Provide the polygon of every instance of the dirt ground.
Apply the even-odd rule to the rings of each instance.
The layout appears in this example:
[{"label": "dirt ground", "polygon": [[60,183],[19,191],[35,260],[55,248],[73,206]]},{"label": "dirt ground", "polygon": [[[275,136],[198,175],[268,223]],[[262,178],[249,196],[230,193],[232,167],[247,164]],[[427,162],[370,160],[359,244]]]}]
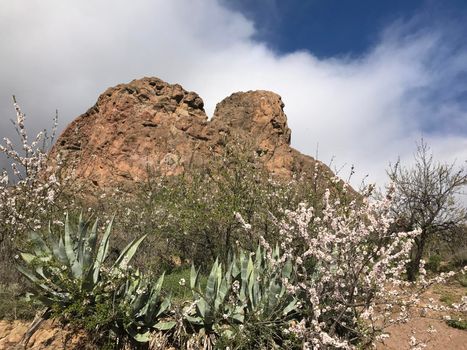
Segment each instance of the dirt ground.
[{"label": "dirt ground", "polygon": [[[412,336],[426,344],[425,350],[467,350],[467,331],[453,328],[448,326],[445,322],[426,318],[418,318],[410,321],[409,323],[388,328],[388,332],[391,337],[385,341],[385,344],[381,344],[377,346],[377,350],[400,350],[411,349],[409,343]],[[436,331],[434,334],[427,331],[431,325]]]},{"label": "dirt ground", "polygon": [[[406,324],[391,326],[386,331],[391,335],[384,343],[377,346],[377,350],[399,350],[412,349],[409,343],[412,336],[427,345],[419,349],[434,350],[467,350],[467,330],[461,330],[450,327],[443,321],[439,319],[442,314],[431,313],[423,317],[415,317]],[[46,321],[32,337],[27,348],[33,350],[51,350],[62,349],[75,350],[88,348],[85,337],[81,334],[73,334],[50,321]],[[19,321],[0,321],[0,350],[10,350],[23,349],[17,345],[28,328],[29,322]],[[432,288],[423,298],[431,298],[448,305],[453,302],[458,302],[462,296],[467,295],[467,288],[456,285],[445,285]],[[456,314],[451,316],[467,318],[467,315]],[[429,332],[430,326],[436,332]]]},{"label": "dirt ground", "polygon": [[[426,315],[426,317],[421,317],[416,315],[406,324],[397,325],[387,328],[387,331],[390,336],[384,343],[377,346],[377,350],[400,350],[411,349],[410,344],[411,337],[415,337],[418,341],[427,345],[421,349],[432,350],[467,350],[467,330],[462,330],[450,327],[441,318],[446,314],[431,312]],[[431,298],[443,305],[448,305],[460,301],[461,297],[467,295],[467,288],[463,287],[457,284],[439,285],[434,287],[427,291],[422,297],[422,301]],[[458,318],[467,319],[467,314],[453,314],[449,316]],[[435,331],[429,331],[430,328]]]}]

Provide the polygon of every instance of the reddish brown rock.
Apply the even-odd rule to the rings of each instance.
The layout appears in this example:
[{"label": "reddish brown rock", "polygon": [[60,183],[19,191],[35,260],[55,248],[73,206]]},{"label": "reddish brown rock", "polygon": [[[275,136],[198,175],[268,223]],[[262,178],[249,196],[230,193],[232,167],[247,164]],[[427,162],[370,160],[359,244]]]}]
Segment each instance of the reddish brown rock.
[{"label": "reddish brown rock", "polygon": [[[97,103],[85,113],[72,122],[60,136],[51,153],[51,159],[55,159],[58,154],[76,178],[103,188],[118,185],[126,185],[146,179],[149,168],[162,175],[176,175],[182,173],[187,167],[198,166],[209,160],[213,152],[220,153],[229,140],[247,140],[255,150],[261,161],[271,173],[283,178],[289,178],[294,174],[313,173],[316,161],[290,147],[291,132],[287,125],[287,118],[283,110],[284,105],[279,95],[266,91],[235,92],[217,105],[213,118],[209,122],[203,107],[203,101],[196,93],[186,91],[179,84],[172,85],[155,78],[145,78],[108,89],[98,99]],[[327,167],[318,162],[319,171],[332,175]]]},{"label": "reddish brown rock", "polygon": [[[83,332],[74,332],[57,324],[50,320],[44,322],[41,326],[31,337],[27,345],[26,349],[35,350],[62,349],[78,350],[93,349],[97,348],[92,346]],[[30,322],[15,320],[17,321],[10,321],[0,320],[0,350],[25,350],[25,346],[20,344],[22,339],[29,327]]]}]

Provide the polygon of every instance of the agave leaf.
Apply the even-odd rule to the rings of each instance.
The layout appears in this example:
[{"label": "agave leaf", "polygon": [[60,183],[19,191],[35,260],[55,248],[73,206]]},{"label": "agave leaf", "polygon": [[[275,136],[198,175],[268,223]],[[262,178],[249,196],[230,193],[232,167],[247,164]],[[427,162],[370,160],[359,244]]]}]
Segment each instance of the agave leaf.
[{"label": "agave leaf", "polygon": [[39,234],[35,232],[31,232],[30,235],[30,239],[33,245],[35,254],[39,256],[40,255],[48,255],[52,254],[50,249],[45,242],[40,236]]},{"label": "agave leaf", "polygon": [[103,237],[100,243],[98,251],[95,262],[94,261],[93,272],[93,281],[95,285],[99,279],[100,269],[103,262],[107,256],[109,247],[109,238],[114,218],[113,217],[107,227]]},{"label": "agave leaf", "polygon": [[212,303],[215,299],[216,291],[216,286],[218,270],[218,262],[217,258],[214,264],[208,277],[206,288],[205,297],[205,298],[208,304],[214,304]]},{"label": "agave leaf", "polygon": [[262,246],[258,245],[255,255],[255,267],[259,268],[261,265],[263,255],[262,252],[261,247]]},{"label": "agave leaf", "polygon": [[217,276],[216,284],[215,299],[218,299],[219,293],[219,288],[220,288],[223,277],[222,274],[222,266],[223,265],[219,264],[216,273],[216,278]]},{"label": "agave leaf", "polygon": [[22,258],[26,263],[31,264],[37,257],[36,255],[28,253],[22,253],[20,254]]},{"label": "agave leaf", "polygon": [[82,264],[83,264],[84,256],[84,241],[85,235],[87,231],[87,223],[83,221],[82,212],[81,212],[79,217],[78,224],[78,231],[77,235],[78,239],[77,254],[77,260]]},{"label": "agave leaf", "polygon": [[97,232],[98,220],[96,219],[87,238],[84,243],[83,250],[84,250],[83,255],[83,270],[89,273],[89,269],[93,264],[93,258],[95,254],[97,237]]},{"label": "agave leaf", "polygon": [[223,278],[225,281],[228,287],[232,285],[232,277],[233,265],[234,264],[230,263],[227,268]]},{"label": "agave leaf", "polygon": [[[75,266],[75,263],[77,259],[74,249],[73,242],[71,236],[71,230],[68,213],[67,212],[65,223],[64,245],[66,255],[69,261],[69,264],[72,268],[72,272],[73,270],[73,266]],[[74,274],[75,277],[79,277],[78,276]],[[76,266],[75,269],[76,271]]]},{"label": "agave leaf", "polygon": [[242,281],[246,281],[248,277],[248,261],[246,258],[245,254],[242,252],[241,251],[240,257],[240,261],[241,277]]},{"label": "agave leaf", "polygon": [[165,272],[163,272],[161,276],[158,279],[154,287],[154,292],[155,294],[159,295],[164,282],[165,276]]},{"label": "agave leaf", "polygon": [[250,276],[254,269],[254,266],[253,261],[251,257],[252,256],[249,256],[247,268],[247,276]]},{"label": "agave leaf", "polygon": [[199,269],[196,271],[194,266],[192,263],[190,274],[190,287],[192,290],[196,288],[198,283]]},{"label": "agave leaf", "polygon": [[298,300],[294,298],[288,305],[284,308],[283,313],[284,316],[288,315],[289,313],[297,309],[297,304]]},{"label": "agave leaf", "polygon": [[17,270],[20,272],[28,279],[36,285],[40,285],[41,283],[38,277],[37,277],[30,271],[18,265],[17,267],[16,265]]},{"label": "agave leaf", "polygon": [[60,237],[59,240],[58,247],[61,255],[62,253],[66,260],[66,265],[69,267],[71,267],[71,263],[68,258],[66,252],[65,245],[63,239],[63,237]]},{"label": "agave leaf", "polygon": [[60,239],[57,241],[52,239],[51,242],[52,247],[52,251],[54,256],[60,263],[64,265],[68,265],[68,259],[63,245],[60,244]]},{"label": "agave leaf", "polygon": [[237,265],[237,260],[235,255],[234,254],[232,260],[231,264],[232,268],[231,269],[231,276],[235,279],[237,279],[241,271],[239,267]]},{"label": "agave leaf", "polygon": [[[132,303],[131,304],[133,311],[136,315],[138,317],[144,314],[147,309],[148,305],[147,300],[147,294],[143,293],[139,294],[137,294],[134,298]],[[130,292],[134,297],[135,292]]]},{"label": "agave leaf", "polygon": [[43,266],[37,266],[35,269],[36,274],[45,279],[46,279],[46,275],[45,277]]},{"label": "agave leaf", "polygon": [[247,269],[246,278],[245,282],[246,282],[249,287],[249,292],[251,297],[251,289],[255,280],[254,271],[254,266],[252,258],[251,259],[251,255],[248,259]]},{"label": "agave leaf", "polygon": [[240,298],[244,301],[245,301],[247,293],[248,279],[248,260],[243,252],[241,252],[240,257],[240,261],[241,271],[240,276],[241,274],[241,281]]},{"label": "agave leaf", "polygon": [[203,299],[199,299],[196,304],[198,310],[200,315],[203,317],[201,318],[206,318],[206,314],[208,310],[208,306],[205,300]]},{"label": "agave leaf", "polygon": [[171,297],[166,297],[161,304],[158,313],[157,312],[156,317],[158,317],[164,313],[168,310],[171,304]]},{"label": "agave leaf", "polygon": [[80,279],[82,276],[83,270],[81,262],[77,260],[76,259],[71,267],[71,270],[73,275],[76,279]]},{"label": "agave leaf", "polygon": [[174,321],[161,321],[154,325],[154,329],[155,328],[162,331],[166,331],[172,329],[176,324],[176,322]]},{"label": "agave leaf", "polygon": [[143,343],[145,343],[149,341],[150,339],[150,331],[146,331],[143,333],[139,332],[141,331],[136,330],[132,327],[130,327],[126,329],[127,333],[135,340],[138,342]]},{"label": "agave leaf", "polygon": [[288,279],[290,278],[292,273],[293,267],[291,260],[287,260],[282,270],[282,278],[286,278]]},{"label": "agave leaf", "polygon": [[277,284],[275,279],[271,279],[267,292],[265,296],[267,298],[266,303],[266,313],[269,314],[273,312],[274,310],[278,305],[279,300],[282,296],[280,295],[281,289],[280,285],[278,283]]},{"label": "agave leaf", "polygon": [[159,306],[159,311],[156,317],[160,314],[166,311],[166,310],[170,305],[171,300],[169,295],[168,300],[166,304],[163,304],[166,300],[160,305],[158,305],[160,296],[160,292],[163,281],[163,274],[157,281],[155,286],[152,287],[147,303],[147,306],[145,314],[146,323],[149,323],[153,319],[156,312],[157,307]]},{"label": "agave leaf", "polygon": [[218,309],[220,305],[224,302],[227,294],[230,288],[231,284],[224,278],[221,282],[218,288],[218,298],[216,298],[216,303],[215,308]]},{"label": "agave leaf", "polygon": [[113,266],[113,268],[118,268],[124,270],[128,267],[128,264],[133,257],[142,241],[146,238],[147,234],[145,235],[144,235],[138,239],[131,242],[124,248],[120,255],[115,262]]}]

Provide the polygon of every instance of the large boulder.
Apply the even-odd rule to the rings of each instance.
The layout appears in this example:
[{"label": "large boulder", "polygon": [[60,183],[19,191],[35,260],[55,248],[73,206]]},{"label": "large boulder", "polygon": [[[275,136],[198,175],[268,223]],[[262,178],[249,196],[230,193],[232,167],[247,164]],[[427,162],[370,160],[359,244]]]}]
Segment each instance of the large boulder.
[{"label": "large boulder", "polygon": [[218,104],[212,119],[208,120],[203,107],[203,101],[196,93],[187,91],[177,84],[169,84],[157,78],[144,78],[107,89],[98,99],[95,105],[72,122],[59,137],[51,152],[52,167],[59,154],[67,172],[77,179],[101,188],[129,185],[146,179],[150,170],[162,176],[180,175],[189,167],[201,166],[211,159],[213,153],[220,154],[229,141],[240,140],[247,142],[257,154],[260,161],[271,174],[283,179],[289,179],[295,174],[311,174],[316,170],[332,177],[328,167],[308,156],[302,154],[290,146],[291,132],[287,125],[287,118],[283,110],[284,105],[279,95],[268,91],[236,92]]}]

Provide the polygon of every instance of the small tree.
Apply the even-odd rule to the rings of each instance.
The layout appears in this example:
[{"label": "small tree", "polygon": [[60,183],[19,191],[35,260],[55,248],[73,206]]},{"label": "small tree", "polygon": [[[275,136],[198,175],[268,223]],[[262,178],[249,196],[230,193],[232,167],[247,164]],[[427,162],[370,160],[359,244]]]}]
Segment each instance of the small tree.
[{"label": "small tree", "polygon": [[417,228],[421,229],[421,234],[415,240],[407,270],[408,279],[413,281],[418,274],[420,263],[428,242],[433,238],[440,236],[465,222],[467,215],[466,209],[456,198],[467,183],[467,169],[463,167],[456,168],[454,163],[442,163],[434,161],[433,156],[426,142],[422,139],[418,145],[414,158],[416,163],[411,167],[402,167],[399,161],[388,169],[387,173],[395,188],[395,194],[393,210],[396,218],[396,224],[399,229],[410,230]]}]

